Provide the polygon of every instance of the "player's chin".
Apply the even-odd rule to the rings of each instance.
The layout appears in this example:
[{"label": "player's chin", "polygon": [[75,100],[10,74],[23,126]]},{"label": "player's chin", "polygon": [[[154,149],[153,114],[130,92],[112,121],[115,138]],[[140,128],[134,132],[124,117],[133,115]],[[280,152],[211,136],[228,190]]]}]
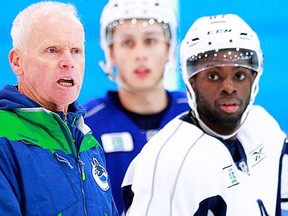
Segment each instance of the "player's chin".
[{"label": "player's chin", "polygon": [[67,94],[61,94],[63,95],[59,97],[58,96],[56,100],[60,103],[68,105],[71,104],[78,99],[79,93],[78,91],[74,91],[76,92],[65,93]]}]

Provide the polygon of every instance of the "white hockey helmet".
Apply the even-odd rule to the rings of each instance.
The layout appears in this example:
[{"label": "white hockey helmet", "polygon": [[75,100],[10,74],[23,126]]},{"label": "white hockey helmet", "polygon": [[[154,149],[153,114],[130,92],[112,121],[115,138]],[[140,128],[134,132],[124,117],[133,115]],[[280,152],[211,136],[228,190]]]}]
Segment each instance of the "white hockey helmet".
[{"label": "white hockey helmet", "polygon": [[208,16],[197,19],[188,31],[185,37],[181,43],[180,52],[180,58],[182,74],[183,79],[189,91],[187,94],[189,104],[192,110],[193,115],[197,118],[202,128],[209,134],[227,139],[233,136],[238,132],[239,128],[233,134],[227,135],[218,134],[207,126],[200,118],[197,109],[195,94],[193,89],[189,81],[190,78],[196,74],[211,67],[209,63],[212,60],[219,62],[219,66],[239,66],[251,69],[257,73],[257,75],[254,81],[251,92],[249,104],[242,116],[240,125],[242,125],[246,118],[250,108],[253,103],[258,92],[259,79],[262,74],[263,68],[263,56],[260,45],[260,42],[257,35],[245,21],[235,14],[226,14],[224,15]]},{"label": "white hockey helmet", "polygon": [[144,19],[156,21],[162,24],[163,29],[167,42],[170,46],[169,59],[173,66],[177,64],[172,61],[176,61],[176,54],[177,36],[178,24],[175,12],[170,4],[165,0],[109,0],[102,12],[100,20],[100,37],[101,47],[105,54],[106,61],[106,65],[102,62],[100,62],[100,65],[110,78],[115,81],[115,77],[112,73],[112,68],[111,68],[109,48],[113,41],[113,28],[120,24],[123,20]]}]

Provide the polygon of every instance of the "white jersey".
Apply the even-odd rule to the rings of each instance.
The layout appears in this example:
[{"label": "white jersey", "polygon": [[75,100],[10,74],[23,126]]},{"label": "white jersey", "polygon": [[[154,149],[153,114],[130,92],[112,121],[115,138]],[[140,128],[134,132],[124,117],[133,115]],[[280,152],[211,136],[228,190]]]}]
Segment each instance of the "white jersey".
[{"label": "white jersey", "polygon": [[286,140],[286,146],[285,153],[283,156],[282,164],[281,185],[281,196],[282,202],[281,204],[282,216],[288,216],[288,137]]},{"label": "white jersey", "polygon": [[133,202],[127,214],[129,216],[153,216],[157,215],[166,216],[216,215],[239,216],[275,215],[279,177],[279,162],[285,136],[274,119],[261,107],[255,105],[250,112],[237,137],[243,146],[247,157],[247,173],[240,171],[234,163],[229,151],[222,142],[205,133],[196,126],[177,117],[166,125],[160,132],[149,141],[131,164],[124,179],[122,186],[132,185],[134,196]]}]

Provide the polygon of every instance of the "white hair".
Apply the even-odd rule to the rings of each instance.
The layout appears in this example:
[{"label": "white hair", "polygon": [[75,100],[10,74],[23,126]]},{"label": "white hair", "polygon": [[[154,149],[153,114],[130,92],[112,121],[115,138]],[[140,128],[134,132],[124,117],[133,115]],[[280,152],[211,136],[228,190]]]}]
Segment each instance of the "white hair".
[{"label": "white hair", "polygon": [[[78,15],[77,10],[75,6],[69,3],[65,3],[53,1],[40,1],[42,2],[35,3],[29,6],[20,12],[18,14],[14,20],[12,25],[11,32],[12,41],[13,47],[21,50],[26,51],[27,42],[31,33],[34,23],[41,17],[46,16],[50,14],[62,14],[66,17],[69,17],[77,22],[84,28],[82,23]],[[82,33],[84,34],[84,29]]]}]

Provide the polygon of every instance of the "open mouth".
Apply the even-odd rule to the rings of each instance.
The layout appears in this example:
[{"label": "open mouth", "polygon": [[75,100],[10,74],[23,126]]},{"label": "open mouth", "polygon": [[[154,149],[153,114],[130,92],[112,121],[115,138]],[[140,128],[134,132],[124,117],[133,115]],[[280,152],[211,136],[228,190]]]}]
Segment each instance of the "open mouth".
[{"label": "open mouth", "polygon": [[74,86],[74,80],[69,78],[63,78],[61,79],[60,79],[56,82],[60,85],[66,87],[70,87]]},{"label": "open mouth", "polygon": [[135,74],[138,76],[146,76],[150,74],[150,70],[149,69],[141,68],[142,69],[137,69],[135,70]]}]

